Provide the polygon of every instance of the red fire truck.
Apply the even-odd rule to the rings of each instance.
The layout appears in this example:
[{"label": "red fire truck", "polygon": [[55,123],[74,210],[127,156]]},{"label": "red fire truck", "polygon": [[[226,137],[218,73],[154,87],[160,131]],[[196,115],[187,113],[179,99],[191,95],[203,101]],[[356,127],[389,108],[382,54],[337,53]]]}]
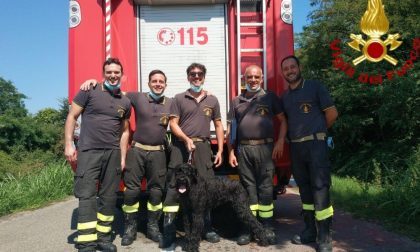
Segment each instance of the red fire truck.
[{"label": "red fire truck", "polygon": [[[188,86],[185,71],[189,63],[196,62],[204,64],[207,68],[205,88],[216,95],[220,103],[224,126],[226,127],[226,114],[230,101],[241,92],[244,86],[242,75],[247,65],[256,64],[262,67],[264,74],[264,88],[281,95],[287,87],[281,75],[280,62],[282,58],[293,53],[292,0],[96,0],[70,0],[69,59],[69,103],[73,99],[83,81],[93,78],[102,79],[102,64],[106,57],[118,57],[124,66],[124,75],[121,88],[126,91],[148,91],[148,73],[154,69],[160,69],[165,72],[168,78],[168,86],[165,93],[168,97],[184,91]],[[277,172],[285,176],[290,176],[289,167],[288,150],[286,145],[284,158],[276,163]],[[233,171],[227,165],[218,172]]]}]

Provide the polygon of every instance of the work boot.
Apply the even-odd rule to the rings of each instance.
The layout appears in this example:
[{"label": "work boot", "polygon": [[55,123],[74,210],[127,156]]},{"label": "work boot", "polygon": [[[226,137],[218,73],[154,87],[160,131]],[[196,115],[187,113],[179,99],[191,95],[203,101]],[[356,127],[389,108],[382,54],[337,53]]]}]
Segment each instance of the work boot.
[{"label": "work boot", "polygon": [[137,236],[137,212],[133,212],[135,213],[124,213],[124,233],[121,241],[121,245],[123,246],[127,246],[131,244],[136,240]]},{"label": "work boot", "polygon": [[269,217],[271,218],[260,218],[260,222],[261,222],[266,232],[266,234],[269,244],[274,245],[272,244],[276,244],[276,238],[274,230],[275,230],[273,223],[273,217]]},{"label": "work boot", "polygon": [[111,242],[98,242],[97,245],[97,250],[99,250],[105,252],[117,252],[117,248],[116,245],[115,245]]},{"label": "work boot", "polygon": [[246,245],[250,243],[251,239],[251,232],[249,227],[244,224],[242,224],[241,227],[239,234],[239,237],[237,239],[237,244],[240,245]]},{"label": "work boot", "polygon": [[304,219],[305,227],[303,231],[299,234],[294,235],[292,239],[292,243],[297,244],[305,244],[309,243],[314,242],[316,241],[317,231],[315,223],[315,212],[312,210],[303,210],[302,213]]},{"label": "work boot", "polygon": [[158,223],[162,213],[161,209],[157,211],[148,211],[147,234],[146,232],[147,239],[148,238],[156,242],[160,242],[162,239],[162,235],[159,230],[159,225]]},{"label": "work boot", "polygon": [[162,238],[159,242],[159,248],[167,248],[171,246],[175,241],[176,237],[176,228],[175,223],[176,213],[170,212],[165,212],[164,215],[163,230],[163,234]]},{"label": "work boot", "polygon": [[220,241],[220,237],[217,233],[213,231],[212,227],[211,216],[211,212],[209,211],[207,211],[205,215],[204,224],[205,225],[204,228],[205,232],[204,236],[205,240],[211,243],[217,243]]},{"label": "work boot", "polygon": [[320,221],[315,222],[317,223],[318,231],[317,241],[318,245],[318,252],[332,252],[332,236],[331,232],[332,216],[328,218]]},{"label": "work boot", "polygon": [[97,232],[97,236],[98,236],[96,248],[97,250],[107,252],[117,252],[117,247],[112,242],[112,237],[111,232],[107,233]]}]

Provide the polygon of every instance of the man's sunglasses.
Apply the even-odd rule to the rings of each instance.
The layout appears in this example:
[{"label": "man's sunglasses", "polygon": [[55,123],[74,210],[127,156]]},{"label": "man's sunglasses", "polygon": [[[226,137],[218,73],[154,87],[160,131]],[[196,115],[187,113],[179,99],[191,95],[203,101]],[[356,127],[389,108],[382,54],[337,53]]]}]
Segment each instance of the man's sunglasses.
[{"label": "man's sunglasses", "polygon": [[200,78],[201,78],[205,75],[204,74],[203,72],[190,72],[189,75],[191,77],[196,77],[196,76]]}]

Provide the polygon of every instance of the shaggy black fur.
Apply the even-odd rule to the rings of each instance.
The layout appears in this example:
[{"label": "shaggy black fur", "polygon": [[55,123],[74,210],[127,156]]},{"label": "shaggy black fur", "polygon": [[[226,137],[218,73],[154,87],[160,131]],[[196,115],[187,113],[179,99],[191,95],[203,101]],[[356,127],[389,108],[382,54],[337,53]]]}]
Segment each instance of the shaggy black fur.
[{"label": "shaggy black fur", "polygon": [[207,210],[212,209],[223,204],[230,204],[241,222],[250,227],[255,236],[259,245],[264,246],[274,243],[269,237],[274,237],[273,231],[265,230],[261,224],[252,213],[249,207],[249,203],[247,193],[239,182],[216,178],[208,180],[205,180],[197,175],[197,170],[188,164],[181,164],[175,170],[176,188],[180,196],[180,205],[184,214],[183,218],[185,231],[186,243],[184,250],[188,252],[194,252],[199,251],[199,243],[204,227],[204,217]]}]

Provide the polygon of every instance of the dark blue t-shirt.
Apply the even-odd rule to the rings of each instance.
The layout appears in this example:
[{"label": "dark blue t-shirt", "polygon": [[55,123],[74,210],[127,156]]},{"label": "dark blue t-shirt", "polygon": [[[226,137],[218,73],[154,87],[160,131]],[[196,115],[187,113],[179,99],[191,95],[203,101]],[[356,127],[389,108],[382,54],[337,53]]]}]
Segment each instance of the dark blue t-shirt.
[{"label": "dark blue t-shirt", "polygon": [[305,80],[303,83],[293,90],[290,89],[285,92],[281,98],[281,102],[288,120],[288,137],[293,140],[317,133],[323,132],[327,132],[326,120],[324,112],[325,110],[334,106],[334,104],[327,90],[320,82],[312,80]]}]

